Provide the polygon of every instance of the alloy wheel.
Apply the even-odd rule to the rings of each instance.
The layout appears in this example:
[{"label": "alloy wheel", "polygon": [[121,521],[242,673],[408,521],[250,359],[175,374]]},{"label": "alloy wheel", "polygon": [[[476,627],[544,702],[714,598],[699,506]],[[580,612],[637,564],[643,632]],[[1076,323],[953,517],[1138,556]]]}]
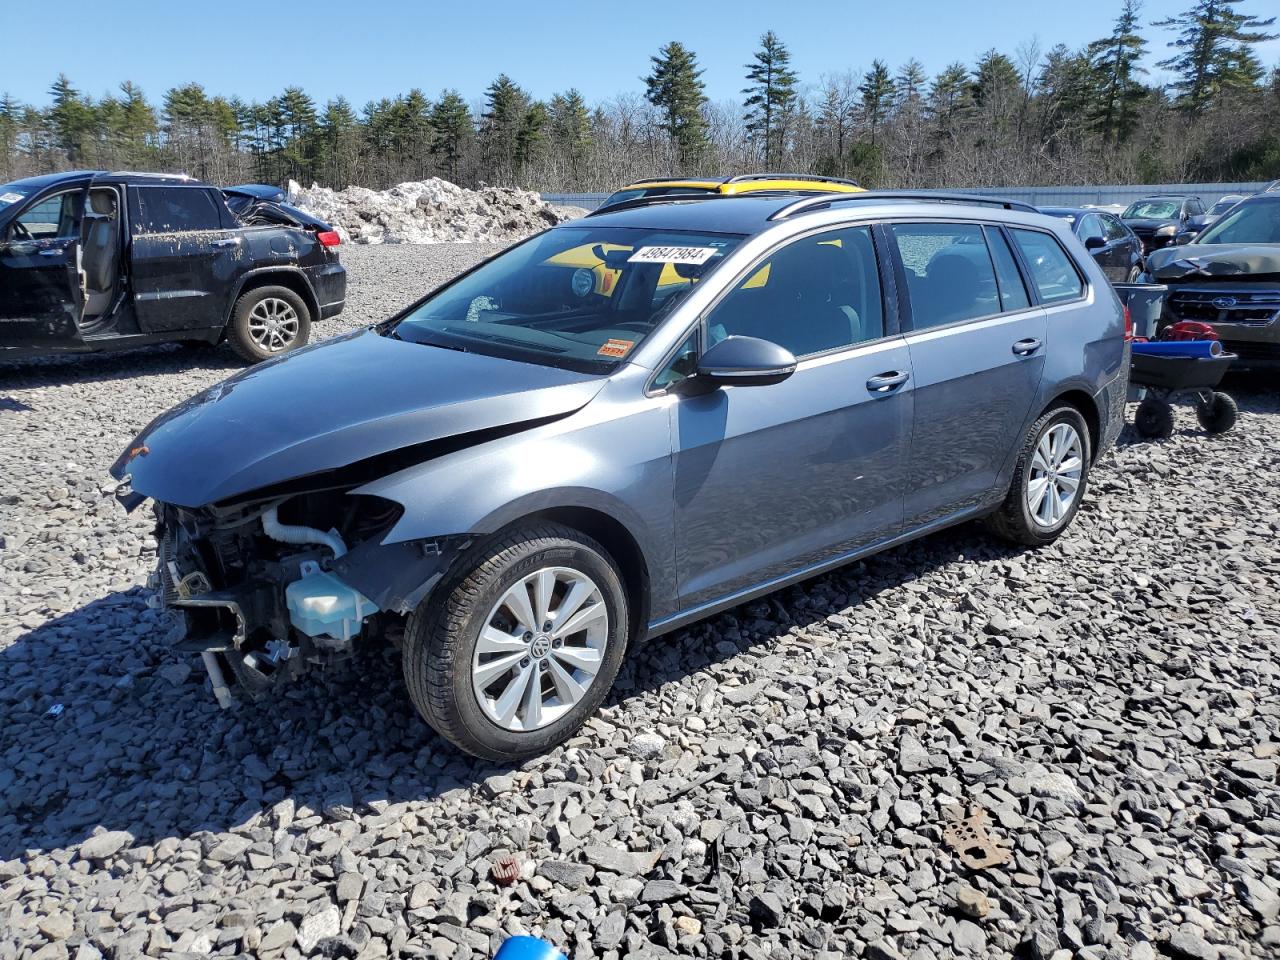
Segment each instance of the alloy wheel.
[{"label": "alloy wheel", "polygon": [[248,323],[248,332],[251,339],[263,350],[270,353],[281,352],[293,344],[298,335],[300,323],[297,312],[292,305],[282,299],[274,297],[266,297],[255,305],[249,314]]},{"label": "alloy wheel", "polygon": [[566,567],[545,567],[527,575],[508,588],[488,614],[477,640],[471,666],[473,691],[482,710],[491,721],[504,729],[525,732],[545,727],[564,716],[583,698],[601,668],[609,634],[609,616],[602,592],[595,582],[581,571]]},{"label": "alloy wheel", "polygon": [[1027,476],[1026,502],[1029,512],[1037,525],[1047,528],[1056,526],[1068,513],[1077,495],[1084,469],[1082,440],[1072,424],[1059,422],[1053,425],[1042,435],[1036,446]]}]

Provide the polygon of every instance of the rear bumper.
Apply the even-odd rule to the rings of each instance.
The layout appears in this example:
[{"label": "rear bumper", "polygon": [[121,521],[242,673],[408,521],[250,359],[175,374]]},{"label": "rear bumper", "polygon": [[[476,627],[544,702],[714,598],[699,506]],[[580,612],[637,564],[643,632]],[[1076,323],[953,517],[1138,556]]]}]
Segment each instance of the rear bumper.
[{"label": "rear bumper", "polygon": [[317,268],[311,278],[319,307],[320,319],[327,319],[341,313],[345,305],[346,289],[347,283],[346,270],[341,263],[333,262]]},{"label": "rear bumper", "polygon": [[1124,348],[1125,355],[1121,373],[1094,397],[1100,416],[1100,437],[1097,449],[1094,454],[1095,461],[1114,445],[1124,425],[1125,419],[1125,408],[1129,387],[1130,348],[1127,342]]}]

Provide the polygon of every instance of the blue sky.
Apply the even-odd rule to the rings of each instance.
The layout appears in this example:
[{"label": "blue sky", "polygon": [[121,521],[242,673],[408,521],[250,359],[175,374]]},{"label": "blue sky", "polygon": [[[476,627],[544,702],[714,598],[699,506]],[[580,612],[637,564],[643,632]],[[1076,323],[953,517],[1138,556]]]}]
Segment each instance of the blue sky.
[{"label": "blue sky", "polygon": [[[61,70],[83,91],[99,97],[127,79],[139,84],[155,102],[168,87],[190,81],[202,83],[209,92],[263,101],[289,85],[302,85],[319,103],[342,93],[358,107],[370,100],[420,87],[431,96],[450,86],[474,101],[500,70],[540,98],[576,85],[591,102],[641,88],[650,55],[664,42],[677,38],[698,53],[710,97],[738,99],[746,63],[763,31],[773,28],[790,48],[803,82],[814,84],[823,73],[865,68],[877,56],[895,66],[914,55],[931,74],[956,59],[970,63],[991,46],[1013,55],[1018,46],[1035,38],[1045,50],[1059,41],[1075,47],[1109,32],[1120,0],[968,0],[842,0],[736,0],[727,3],[518,1],[503,0],[439,3],[428,0],[306,0],[287,4],[226,0],[204,5],[117,0],[106,7],[84,0],[57,3],[57,27],[46,4],[8,4],[0,23],[0,90],[27,102],[46,104],[48,85]],[[1149,0],[1144,19],[1148,22],[1187,5],[1190,0]],[[1166,33],[1147,28],[1154,60],[1166,55]],[[1245,0],[1239,9],[1261,15],[1273,11],[1270,0]],[[1268,68],[1280,61],[1280,40],[1259,51]]]}]

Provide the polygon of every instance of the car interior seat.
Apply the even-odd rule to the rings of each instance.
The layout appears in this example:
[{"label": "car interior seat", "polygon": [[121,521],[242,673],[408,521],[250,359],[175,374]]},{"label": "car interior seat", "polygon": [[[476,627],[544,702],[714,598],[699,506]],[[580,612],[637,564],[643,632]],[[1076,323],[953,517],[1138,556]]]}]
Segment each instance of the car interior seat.
[{"label": "car interior seat", "polygon": [[111,304],[118,274],[119,234],[118,208],[114,191],[96,188],[90,192],[90,211],[83,244],[82,263],[86,286],[85,318],[100,316],[108,310]]},{"label": "car interior seat", "polygon": [[976,266],[965,255],[943,252],[932,257],[928,264],[922,281],[911,285],[911,293],[922,292],[924,303],[921,312],[928,320],[931,327],[968,318],[977,315],[980,290],[980,280]]}]

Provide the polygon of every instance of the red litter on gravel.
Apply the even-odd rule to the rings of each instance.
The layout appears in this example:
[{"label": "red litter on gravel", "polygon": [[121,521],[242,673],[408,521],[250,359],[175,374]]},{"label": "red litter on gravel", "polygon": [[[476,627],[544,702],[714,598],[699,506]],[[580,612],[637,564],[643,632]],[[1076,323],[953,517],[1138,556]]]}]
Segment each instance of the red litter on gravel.
[{"label": "red litter on gravel", "polygon": [[491,878],[500,887],[507,887],[512,885],[519,879],[521,871],[519,862],[515,856],[507,855],[500,858],[491,865]]}]

